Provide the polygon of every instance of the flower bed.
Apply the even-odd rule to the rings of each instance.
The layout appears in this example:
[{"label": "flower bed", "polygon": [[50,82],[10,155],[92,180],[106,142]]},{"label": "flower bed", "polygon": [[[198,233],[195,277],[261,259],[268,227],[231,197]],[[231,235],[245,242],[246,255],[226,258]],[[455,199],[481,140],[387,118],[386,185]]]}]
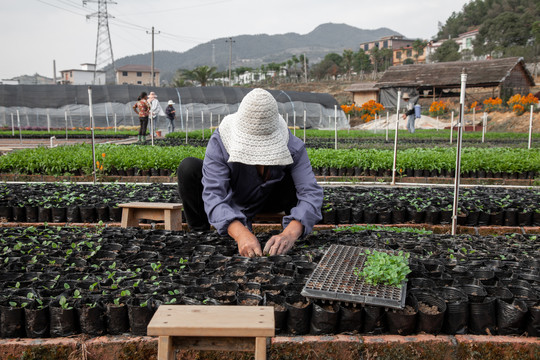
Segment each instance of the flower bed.
[{"label": "flower bed", "polygon": [[[31,227],[0,229],[0,258],[1,275],[0,295],[0,337],[26,337],[68,336],[82,332],[91,335],[130,333],[138,335],[145,334],[147,325],[155,309],[161,304],[233,304],[254,305],[265,304],[274,306],[277,332],[291,334],[330,334],[342,332],[379,333],[387,332],[405,335],[416,332],[439,333],[511,334],[537,336],[540,323],[538,300],[540,286],[538,236],[514,234],[503,237],[479,236],[456,236],[381,231],[339,232],[326,231],[314,234],[298,242],[289,255],[249,259],[238,256],[234,242],[215,233],[188,233],[134,229],[100,229],[92,230],[71,228]],[[402,312],[371,306],[361,307],[313,302],[299,295],[303,285],[328,246],[332,243],[392,250],[402,250],[411,254],[406,310]],[[263,246],[272,234],[257,235]]]},{"label": "flower bed", "polygon": [[[137,201],[162,202],[181,202],[176,186],[157,184],[147,185],[125,184],[81,185],[66,183],[48,183],[46,184],[0,184],[0,217],[8,221],[27,222],[75,222],[120,221],[121,211],[115,206],[119,203]],[[328,224],[399,224],[408,222],[438,224],[447,224],[451,222],[451,214],[453,199],[453,190],[449,188],[423,188],[416,187],[406,188],[368,187],[324,187],[323,223]],[[462,189],[460,196],[458,224],[462,225],[477,226],[475,225],[540,226],[540,190],[474,187]]]}]

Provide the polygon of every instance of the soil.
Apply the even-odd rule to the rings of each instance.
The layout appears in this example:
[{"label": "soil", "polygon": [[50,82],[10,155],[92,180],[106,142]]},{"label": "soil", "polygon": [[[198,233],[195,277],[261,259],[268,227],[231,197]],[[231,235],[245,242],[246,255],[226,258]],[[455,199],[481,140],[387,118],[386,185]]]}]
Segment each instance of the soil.
[{"label": "soil", "polygon": [[260,289],[245,289],[244,292],[255,295],[260,295],[261,293]]},{"label": "soil", "polygon": [[308,306],[310,304],[308,303],[307,303],[299,301],[300,302],[296,302],[291,304],[293,307],[300,308],[304,308]]},{"label": "soil", "polygon": [[393,313],[400,313],[406,315],[412,315],[416,314],[416,310],[411,306],[410,305],[406,305],[404,309],[400,310],[395,309],[394,308]]},{"label": "soil", "polygon": [[245,300],[241,300],[240,303],[242,305],[253,306],[257,306],[259,305],[259,301],[256,299],[243,299]]},{"label": "soil", "polygon": [[419,300],[418,304],[419,308],[419,311],[429,315],[435,315],[440,313],[440,312],[437,306],[433,305],[434,306],[431,306],[423,302],[420,302]]},{"label": "soil", "polygon": [[286,310],[286,307],[284,305],[273,303],[275,302],[267,302],[266,306],[273,306],[275,310],[281,312]]},{"label": "soil", "polygon": [[236,292],[234,291],[216,291],[215,294],[215,296],[219,298],[219,297],[228,296],[234,296]]},{"label": "soil", "polygon": [[281,291],[279,290],[267,290],[264,292],[268,294],[277,295],[281,293]]}]

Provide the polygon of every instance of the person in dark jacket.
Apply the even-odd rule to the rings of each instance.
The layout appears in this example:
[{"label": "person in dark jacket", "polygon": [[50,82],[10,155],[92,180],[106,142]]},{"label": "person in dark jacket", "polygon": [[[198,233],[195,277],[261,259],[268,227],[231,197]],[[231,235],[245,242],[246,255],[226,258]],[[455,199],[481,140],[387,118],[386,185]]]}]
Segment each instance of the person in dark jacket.
[{"label": "person in dark jacket", "polygon": [[[285,254],[293,247],[296,240],[310,233],[314,225],[321,220],[321,211],[323,192],[316,180],[303,142],[291,134],[284,119],[279,114],[276,100],[270,93],[262,89],[254,89],[243,98],[237,113],[226,116],[209,140],[204,160],[186,157],[178,167],[178,184],[188,224],[192,230],[208,230],[210,225],[214,226],[220,235],[229,234],[237,243],[240,255],[252,257],[267,254]],[[282,224],[284,229],[281,233],[270,238],[263,251],[251,229],[252,219],[257,213],[285,211]]]},{"label": "person in dark jacket", "polygon": [[147,100],[147,92],[142,92],[138,98],[138,100],[133,107],[133,110],[138,114],[140,122],[140,127],[138,137],[138,141],[146,142],[146,134],[148,122],[148,118],[150,113],[150,105]]},{"label": "person in dark jacket", "polygon": [[171,100],[169,100],[165,112],[167,118],[169,122],[168,127],[168,131],[169,133],[174,132],[175,128],[174,119],[175,121],[176,114],[174,106],[173,108],[174,102]]}]

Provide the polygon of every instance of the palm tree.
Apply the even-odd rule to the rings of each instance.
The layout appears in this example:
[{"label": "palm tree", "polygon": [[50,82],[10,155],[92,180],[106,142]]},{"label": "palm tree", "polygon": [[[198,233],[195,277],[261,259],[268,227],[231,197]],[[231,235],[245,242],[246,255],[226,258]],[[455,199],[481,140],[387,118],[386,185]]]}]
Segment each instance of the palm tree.
[{"label": "palm tree", "polygon": [[202,86],[206,86],[209,79],[213,78],[216,72],[216,67],[210,67],[205,65],[203,66],[198,66],[192,70],[188,70],[184,71],[184,76],[188,79],[199,82]]}]

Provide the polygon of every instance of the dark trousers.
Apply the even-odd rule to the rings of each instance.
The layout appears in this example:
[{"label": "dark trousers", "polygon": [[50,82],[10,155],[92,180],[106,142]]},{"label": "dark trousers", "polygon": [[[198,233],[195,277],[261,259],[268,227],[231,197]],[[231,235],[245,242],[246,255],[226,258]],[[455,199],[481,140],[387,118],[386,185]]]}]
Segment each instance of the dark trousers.
[{"label": "dark trousers", "polygon": [[139,117],[140,123],[139,135],[145,136],[147,131],[148,121],[148,117]]},{"label": "dark trousers", "polygon": [[[203,160],[190,157],[184,159],[180,164],[177,171],[178,179],[178,189],[183,205],[185,215],[190,229],[197,231],[201,231],[208,230],[210,226],[208,220],[204,207],[204,203],[202,199],[203,186],[202,183],[202,170]],[[288,172],[283,179],[272,190],[261,210],[260,213],[285,211],[286,214],[290,214],[290,210],[297,204],[296,189],[291,176]]]}]

